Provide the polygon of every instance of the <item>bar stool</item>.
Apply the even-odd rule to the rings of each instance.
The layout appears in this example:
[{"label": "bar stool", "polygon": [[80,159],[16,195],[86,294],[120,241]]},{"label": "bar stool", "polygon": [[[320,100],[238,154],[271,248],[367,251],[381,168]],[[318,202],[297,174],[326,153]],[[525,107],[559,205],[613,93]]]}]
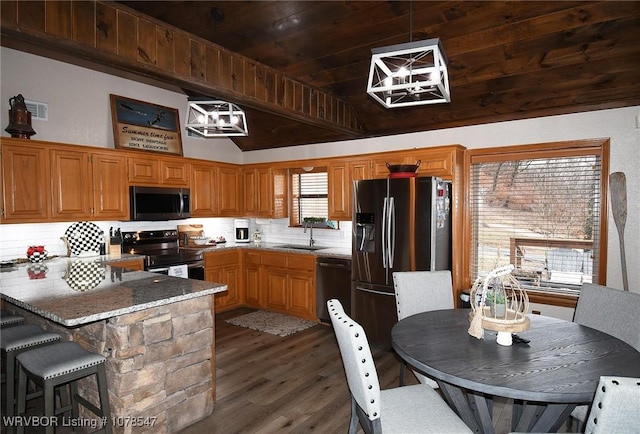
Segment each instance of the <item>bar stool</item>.
[{"label": "bar stool", "polygon": [[47,345],[60,340],[60,335],[56,333],[48,332],[36,325],[27,324],[0,329],[0,347],[2,357],[5,361],[6,397],[6,407],[5,414],[12,417],[15,413],[15,377],[16,357],[20,354],[31,349],[42,346]]},{"label": "bar stool", "polygon": [[[25,414],[27,397],[26,393],[28,380],[32,381],[43,389],[44,397],[44,416],[46,420],[71,410],[72,418],[77,419],[79,415],[78,403],[82,405],[104,421],[103,428],[94,432],[111,433],[110,409],[105,364],[106,358],[101,355],[86,350],[74,342],[66,341],[42,347],[21,353],[17,356],[18,374],[18,394],[17,413],[20,417]],[[100,409],[78,394],[77,380],[96,374]],[[56,409],[55,404],[54,389],[59,386],[65,387],[68,383],[71,389],[70,398],[71,402]],[[51,423],[46,429],[46,434],[54,432],[54,427]],[[24,433],[24,427],[19,425],[18,434]]]},{"label": "bar stool", "polygon": [[2,309],[0,312],[0,328],[10,327],[16,325],[22,324],[24,322],[24,318],[21,316],[12,314],[12,313],[6,310]]}]

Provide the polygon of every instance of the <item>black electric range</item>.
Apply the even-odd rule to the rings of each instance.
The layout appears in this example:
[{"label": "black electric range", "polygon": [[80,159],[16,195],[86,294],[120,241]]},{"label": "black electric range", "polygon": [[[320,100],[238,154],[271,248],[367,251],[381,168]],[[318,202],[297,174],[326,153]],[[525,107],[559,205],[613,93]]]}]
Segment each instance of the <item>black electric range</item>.
[{"label": "black electric range", "polygon": [[167,274],[171,267],[175,267],[186,265],[188,269],[188,277],[193,279],[204,280],[204,254],[202,250],[196,249],[184,249],[179,247],[178,233],[177,229],[167,229],[163,230],[156,230],[125,232],[122,233],[123,240],[122,249],[123,253],[136,254],[145,256],[145,271]]}]

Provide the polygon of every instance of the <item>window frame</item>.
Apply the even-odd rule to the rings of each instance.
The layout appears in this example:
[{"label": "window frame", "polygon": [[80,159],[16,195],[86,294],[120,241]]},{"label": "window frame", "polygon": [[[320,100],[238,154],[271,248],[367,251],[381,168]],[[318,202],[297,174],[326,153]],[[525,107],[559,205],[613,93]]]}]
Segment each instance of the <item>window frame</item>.
[{"label": "window frame", "polygon": [[[577,140],[486,148],[468,149],[465,156],[465,171],[466,187],[465,202],[467,211],[464,215],[464,259],[463,264],[464,282],[470,288],[473,282],[472,275],[472,267],[475,249],[472,243],[473,227],[472,181],[471,170],[472,164],[530,159],[567,157],[589,155],[598,155],[601,160],[600,201],[600,221],[599,262],[597,268],[598,282],[593,282],[602,285],[606,285],[608,233],[608,211],[609,165],[610,139],[606,138]],[[571,294],[561,294],[532,291],[527,291],[531,302],[567,307],[575,307],[578,296]]]},{"label": "window frame", "polygon": [[[309,173],[326,173],[327,177],[327,192],[326,196],[327,200],[327,221],[331,221],[328,216],[329,214],[328,204],[329,200],[329,183],[328,176],[329,178],[328,167],[324,166],[320,167],[312,167],[311,169],[297,168],[289,169],[289,174],[288,178],[290,195],[289,196],[289,227],[303,227],[303,222],[298,221],[299,219],[294,214],[294,198],[295,194],[293,186],[293,176],[302,175]],[[323,229],[323,228],[316,226],[313,228]],[[328,226],[327,229],[331,229]]]}]

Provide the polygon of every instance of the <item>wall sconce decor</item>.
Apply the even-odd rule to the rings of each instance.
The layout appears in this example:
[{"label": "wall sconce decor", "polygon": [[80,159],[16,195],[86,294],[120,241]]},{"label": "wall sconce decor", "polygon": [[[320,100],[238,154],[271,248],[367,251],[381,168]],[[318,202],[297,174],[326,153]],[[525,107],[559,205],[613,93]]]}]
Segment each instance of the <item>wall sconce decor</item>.
[{"label": "wall sconce decor", "polygon": [[233,103],[219,100],[204,101],[194,100],[189,100],[188,115],[186,125],[187,130],[203,137],[207,137],[248,136],[248,127],[245,113],[240,107]]},{"label": "wall sconce decor", "polygon": [[20,94],[9,99],[10,108],[9,111],[9,124],[5,131],[11,134],[11,138],[17,138],[30,139],[30,136],[36,134],[31,125],[31,114],[27,109],[23,95]]}]

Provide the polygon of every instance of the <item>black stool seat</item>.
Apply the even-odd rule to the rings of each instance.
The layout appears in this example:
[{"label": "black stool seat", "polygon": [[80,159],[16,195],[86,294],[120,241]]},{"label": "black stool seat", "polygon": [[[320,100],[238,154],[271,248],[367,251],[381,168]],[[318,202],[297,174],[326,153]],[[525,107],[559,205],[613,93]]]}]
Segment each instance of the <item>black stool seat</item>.
[{"label": "black stool seat", "polygon": [[8,327],[24,323],[24,318],[21,316],[12,314],[8,311],[4,310],[0,310],[0,327]]},{"label": "black stool seat", "polygon": [[106,362],[106,358],[98,354],[86,350],[74,342],[61,342],[61,343],[36,349],[20,354],[17,358],[21,365],[32,375],[42,380],[46,380],[84,370],[84,369]]},{"label": "black stool seat", "polygon": [[[19,378],[18,383],[18,415],[24,415],[27,397],[26,392],[28,378],[43,389],[44,397],[44,415],[46,419],[71,410],[73,419],[79,417],[78,403],[83,405],[87,409],[105,421],[102,428],[96,432],[111,433],[110,410],[105,364],[106,358],[99,354],[86,350],[76,343],[67,341],[45,346],[21,353],[17,357]],[[77,380],[96,374],[96,378],[100,403],[98,407],[78,394]],[[65,387],[68,383],[71,391],[69,404],[55,409],[54,389],[59,386]],[[53,426],[46,428],[46,432],[53,432]],[[18,433],[22,432],[22,428],[18,426]]]},{"label": "black stool seat", "polygon": [[[0,347],[2,356],[5,360],[4,367],[5,371],[6,393],[6,403],[5,414],[12,417],[15,413],[15,374],[16,356],[28,350],[44,345],[48,345],[60,340],[60,334],[49,332],[36,325],[27,324],[3,328],[0,331]],[[11,426],[7,430],[11,432]]]},{"label": "black stool seat", "polygon": [[11,352],[19,350],[23,350],[32,347],[60,340],[60,335],[56,333],[48,332],[36,325],[29,325],[16,326],[1,330],[1,335],[0,348],[5,352]]}]

